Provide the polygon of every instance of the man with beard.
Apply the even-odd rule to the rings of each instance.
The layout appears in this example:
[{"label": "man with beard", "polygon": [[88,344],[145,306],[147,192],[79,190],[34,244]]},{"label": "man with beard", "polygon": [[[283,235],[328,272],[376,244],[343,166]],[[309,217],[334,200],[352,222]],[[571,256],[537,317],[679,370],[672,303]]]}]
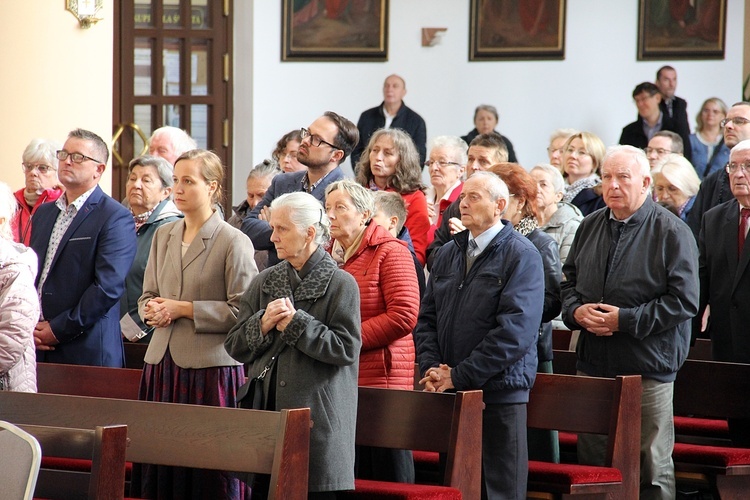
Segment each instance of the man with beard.
[{"label": "man with beard", "polygon": [[270,213],[269,208],[272,201],[283,194],[302,191],[311,194],[323,204],[325,197],[325,190],[328,185],[344,178],[340,165],[352,151],[358,142],[359,132],[356,126],[349,120],[329,110],[316,120],[307,128],[301,129],[302,140],[297,155],[297,160],[308,168],[306,170],[281,174],[275,177],[261,202],[252,210],[242,223],[241,230],[250,237],[255,250],[269,250],[269,267],[279,262],[273,245],[270,241],[272,230],[268,222]]}]

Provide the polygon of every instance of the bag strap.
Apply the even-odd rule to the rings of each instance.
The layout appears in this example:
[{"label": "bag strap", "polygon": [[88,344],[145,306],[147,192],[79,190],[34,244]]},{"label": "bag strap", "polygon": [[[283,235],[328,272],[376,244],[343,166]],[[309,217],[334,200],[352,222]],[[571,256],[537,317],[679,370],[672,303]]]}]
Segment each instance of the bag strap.
[{"label": "bag strap", "polygon": [[255,378],[259,380],[263,380],[267,374],[272,368],[275,362],[279,355],[285,348],[287,344],[284,342],[282,342],[281,347],[278,349],[276,351],[268,362],[267,364],[261,372],[261,373]]}]

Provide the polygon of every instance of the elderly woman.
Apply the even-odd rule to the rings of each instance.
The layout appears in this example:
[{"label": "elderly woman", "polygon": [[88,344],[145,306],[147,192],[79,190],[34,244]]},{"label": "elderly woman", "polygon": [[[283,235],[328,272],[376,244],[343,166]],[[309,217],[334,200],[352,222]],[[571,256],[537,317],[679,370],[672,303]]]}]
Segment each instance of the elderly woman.
[{"label": "elderly woman", "polygon": [[42,139],[33,139],[27,146],[22,155],[22,166],[25,177],[25,187],[15,192],[15,198],[17,202],[17,211],[14,217],[10,220],[14,240],[28,246],[30,241],[33,215],[41,204],[57,200],[63,194],[63,188],[59,183],[57,175],[58,165],[56,151],[61,149],[62,145],[56,142]]},{"label": "elderly woman", "polygon": [[297,160],[297,153],[302,140],[302,136],[300,130],[296,129],[284,135],[277,143],[276,147],[272,153],[272,158],[281,168],[284,173],[294,172],[304,170],[307,167]]},{"label": "elderly woman", "polygon": [[[383,227],[371,220],[375,210],[373,192],[351,181],[345,180],[331,184],[326,190],[325,210],[331,221],[331,235],[334,240],[331,253],[335,261],[355,278],[359,289],[362,338],[362,348],[359,365],[359,385],[408,390],[412,390],[414,386],[415,349],[412,336],[419,310],[419,288],[412,257],[405,243],[395,238]],[[409,451],[359,448],[357,453],[359,478],[409,482],[414,482],[413,459]]]},{"label": "elderly woman", "polygon": [[148,259],[152,241],[157,228],[164,224],[174,221],[182,215],[171,200],[173,182],[172,175],[172,165],[166,160],[160,157],[145,155],[132,160],[129,165],[126,187],[127,200],[134,218],[137,241],[136,257],[126,277],[125,283],[126,289],[120,301],[120,323],[123,334],[129,341],[149,343],[153,329],[142,322],[138,314],[138,300],[142,294],[144,274]]},{"label": "elderly woman", "polygon": [[466,135],[461,137],[466,144],[470,144],[472,140],[481,134],[489,134],[493,132],[497,133],[503,140],[507,146],[508,154],[508,161],[513,162],[518,162],[512,144],[508,138],[500,134],[495,130],[499,122],[499,114],[496,108],[490,105],[482,104],[475,109],[474,120],[475,128]]},{"label": "elderly woman", "polygon": [[[335,491],[354,489],[354,448],[358,391],[357,386],[358,363],[361,344],[358,288],[353,276],[339,268],[323,247],[329,239],[330,222],[319,203],[312,195],[297,192],[280,196],[271,203],[270,225],[273,231],[271,239],[282,262],[263,271],[252,283],[242,298],[238,321],[227,337],[225,347],[228,353],[239,362],[250,364],[249,377],[255,377],[268,365],[272,357],[277,356],[271,375],[264,378],[268,409],[310,408],[313,422],[310,439],[309,498],[335,498]],[[254,487],[253,498],[264,488]]]},{"label": "elderly woman", "polygon": [[604,144],[598,136],[588,132],[578,132],[568,138],[563,148],[562,164],[567,183],[563,197],[563,201],[573,204],[580,209],[581,213],[585,216],[594,211],[605,206],[601,193],[601,181],[598,175],[606,150]]},{"label": "elderly woman", "polygon": [[[537,345],[538,363],[538,373],[552,373],[552,332],[551,321],[561,312],[560,283],[562,279],[561,264],[557,245],[554,239],[538,228],[537,213],[537,184],[533,177],[520,165],[511,163],[492,165],[489,171],[499,176],[507,184],[510,195],[504,218],[510,221],[518,232],[527,237],[540,253],[544,265],[545,285],[544,306]],[[556,433],[547,431],[529,432],[529,459],[559,462],[559,446]]]},{"label": "elderly woman", "polygon": [[11,222],[16,211],[16,200],[8,185],[0,182],[0,390],[28,392],[36,392],[36,354],[33,333],[40,314],[39,301],[34,282],[38,268],[37,257],[33,250],[13,241]]},{"label": "elderly woman", "polygon": [[445,209],[458,198],[461,193],[463,184],[462,179],[468,159],[467,155],[468,145],[461,139],[454,136],[440,136],[433,139],[430,144],[429,158],[425,163],[429,173],[431,185],[426,191],[427,204],[431,223],[428,235],[428,245],[433,239],[435,230],[439,227],[442,221],[442,215]]},{"label": "elderly woman", "polygon": [[372,136],[361,156],[356,170],[357,174],[356,180],[363,186],[375,191],[379,190],[394,191],[401,195],[407,207],[407,217],[405,226],[409,231],[416,254],[421,264],[425,264],[430,222],[426,198],[421,185],[421,169],[417,150],[411,137],[400,129],[379,129]]},{"label": "elderly woman", "polygon": [[665,205],[682,219],[686,221],[700,186],[700,180],[690,162],[681,155],[668,154],[661,166],[652,171],[654,182],[654,192],[658,201]]},{"label": "elderly woman", "polygon": [[727,105],[721,100],[715,96],[704,101],[700,110],[696,117],[696,132],[689,135],[692,164],[698,176],[701,180],[710,174],[723,168],[729,162],[729,149],[724,143],[721,123],[727,116]]},{"label": "elderly woman", "polygon": [[561,128],[553,131],[549,140],[549,146],[547,147],[547,151],[549,159],[549,163],[558,169],[562,174],[562,155],[564,151],[564,146],[567,140],[573,135],[577,133],[576,129],[566,128]]},{"label": "elderly woman", "polygon": [[[147,350],[139,397],[143,400],[229,407],[236,407],[236,392],[245,379],[242,364],[229,356],[224,348],[224,342],[230,329],[235,325],[241,297],[257,274],[251,242],[245,234],[226,223],[214,208],[220,200],[224,168],[218,156],[210,151],[195,149],[182,154],[174,165],[174,202],[185,218],[159,227],[154,236],[144,277],[143,293],[138,302],[140,316],[147,326],[155,328]],[[145,498],[242,498],[246,489],[245,484],[223,472],[144,465],[131,482],[138,496]]]},{"label": "elderly woman", "polygon": [[538,190],[537,199],[537,218],[540,229],[552,237],[557,242],[561,262],[565,262],[578,227],[583,218],[579,209],[575,206],[562,200],[565,188],[563,177],[556,167],[546,164],[538,164],[529,173],[536,182]]}]

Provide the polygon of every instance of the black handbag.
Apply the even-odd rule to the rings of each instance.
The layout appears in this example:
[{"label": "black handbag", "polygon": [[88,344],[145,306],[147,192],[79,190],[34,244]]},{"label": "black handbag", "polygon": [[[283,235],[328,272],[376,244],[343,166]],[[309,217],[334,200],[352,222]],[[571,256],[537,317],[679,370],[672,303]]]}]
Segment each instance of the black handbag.
[{"label": "black handbag", "polygon": [[283,342],[281,347],[271,358],[259,375],[249,380],[238,389],[237,394],[237,408],[263,410],[267,409],[266,396],[264,386],[264,381],[274,367],[277,358],[286,345]]}]

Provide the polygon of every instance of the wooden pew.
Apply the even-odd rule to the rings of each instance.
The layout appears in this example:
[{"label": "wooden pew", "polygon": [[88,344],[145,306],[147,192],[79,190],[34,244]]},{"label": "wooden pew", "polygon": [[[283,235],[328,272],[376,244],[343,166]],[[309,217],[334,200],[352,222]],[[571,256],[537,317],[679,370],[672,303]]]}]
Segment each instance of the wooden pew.
[{"label": "wooden pew", "polygon": [[91,461],[87,471],[78,471],[41,468],[34,494],[34,498],[54,498],[59,500],[87,498],[91,500],[122,499],[124,494],[125,472],[125,460],[127,441],[127,426],[122,425],[108,426],[98,426],[93,429],[83,429],[30,425],[18,425],[23,429],[33,435],[39,442],[44,455],[69,459],[77,459]]},{"label": "wooden pew", "polygon": [[49,363],[37,363],[37,392],[43,393],[123,399],[137,400],[142,371],[134,369],[119,369],[103,367]]},{"label": "wooden pew", "polygon": [[528,407],[528,424],[529,428],[550,429],[578,433],[604,434],[608,436],[607,456],[603,467],[561,463],[557,464],[534,461],[529,461],[529,491],[554,493],[564,498],[580,495],[590,498],[613,498],[630,499],[637,498],[639,493],[639,441],[632,436],[640,436],[641,400],[641,376],[622,376],[612,379],[553,374],[538,374],[531,392]]},{"label": "wooden pew", "polygon": [[175,466],[271,474],[269,498],[306,500],[307,492],[309,459],[310,409],[285,410],[274,412],[130,400],[44,394],[6,392],[0,391],[0,418],[16,424],[49,425],[78,428],[102,425],[127,424],[130,443],[126,455],[127,460],[133,462]]},{"label": "wooden pew", "polygon": [[[674,415],[686,415],[711,419],[742,418],[750,419],[750,365],[696,360],[688,359],[678,373],[675,383],[674,398]],[[677,442],[675,446],[673,457],[678,475],[685,474],[693,478],[697,475],[705,478],[710,486],[722,500],[747,498],[750,491],[750,449],[736,448],[729,446],[715,446],[696,443]]]},{"label": "wooden pew", "polygon": [[445,473],[441,485],[406,484],[364,480],[355,480],[355,491],[339,494],[340,498],[421,498],[427,494],[431,498],[451,498],[478,499],[481,495],[481,441],[483,404],[481,391],[460,391],[454,394],[396,390],[366,387],[359,387],[356,439],[356,445],[445,453],[446,457]]}]

